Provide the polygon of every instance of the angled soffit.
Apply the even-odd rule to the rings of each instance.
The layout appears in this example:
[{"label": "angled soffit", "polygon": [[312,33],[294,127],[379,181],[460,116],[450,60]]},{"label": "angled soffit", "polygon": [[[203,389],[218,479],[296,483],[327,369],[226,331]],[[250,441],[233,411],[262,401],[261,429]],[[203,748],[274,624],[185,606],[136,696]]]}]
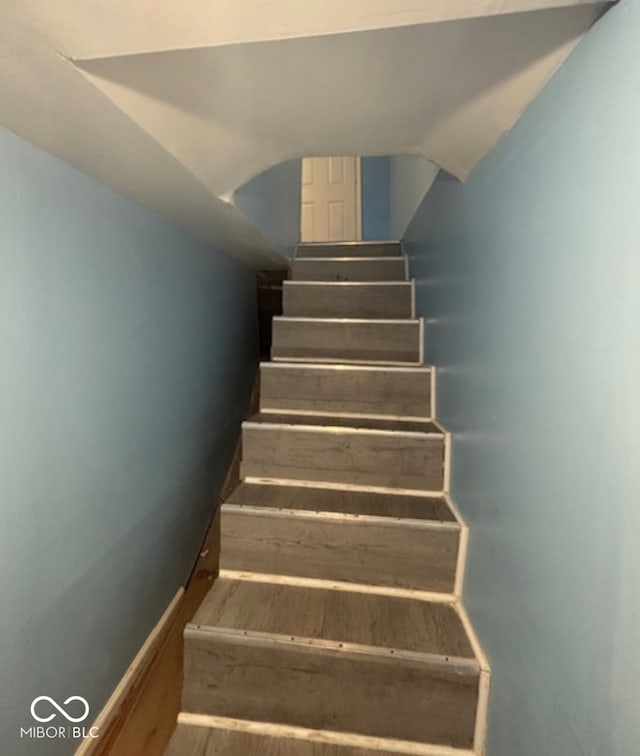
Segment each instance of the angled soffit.
[{"label": "angled soffit", "polygon": [[602,10],[602,3],[549,0],[415,0],[271,0],[213,2],[160,0],[154,2],[45,0],[6,1],[0,33],[0,123],[93,176],[255,264],[273,264],[280,258],[227,200],[239,185],[281,161],[310,154],[411,154],[423,156],[463,180],[512,125]]}]

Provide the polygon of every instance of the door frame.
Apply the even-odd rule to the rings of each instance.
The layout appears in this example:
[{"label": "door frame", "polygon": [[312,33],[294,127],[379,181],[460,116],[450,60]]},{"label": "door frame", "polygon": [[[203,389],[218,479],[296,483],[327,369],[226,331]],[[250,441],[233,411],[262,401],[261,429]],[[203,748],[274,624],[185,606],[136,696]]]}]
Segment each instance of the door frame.
[{"label": "door frame", "polygon": [[356,223],[356,241],[362,241],[362,187],[361,164],[361,156],[355,156],[355,186],[356,196],[355,201]]}]

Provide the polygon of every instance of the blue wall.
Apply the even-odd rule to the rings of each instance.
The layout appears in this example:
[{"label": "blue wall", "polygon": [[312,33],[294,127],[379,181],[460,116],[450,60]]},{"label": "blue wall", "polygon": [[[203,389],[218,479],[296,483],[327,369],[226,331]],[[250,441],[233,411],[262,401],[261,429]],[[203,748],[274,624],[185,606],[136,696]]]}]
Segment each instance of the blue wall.
[{"label": "blue wall", "polygon": [[277,250],[287,257],[292,257],[300,238],[301,184],[301,159],[281,163],[259,174],[234,192],[234,204]]},{"label": "blue wall", "polygon": [[387,155],[380,157],[362,157],[361,162],[362,219],[362,240],[386,240],[390,238],[390,159]]},{"label": "blue wall", "polygon": [[0,131],[0,522],[0,754],[66,754],[76,750],[70,741],[31,742],[19,739],[19,726],[30,727],[29,705],[34,696],[49,695],[61,701],[73,694],[88,698],[93,719],[191,568],[231,457],[253,379],[256,357],[255,281],[250,270],[6,131]]},{"label": "blue wall", "polygon": [[427,318],[426,355],[438,368],[438,415],[454,434],[452,489],[472,528],[465,598],[494,668],[488,756],[633,756],[640,753],[640,531],[640,304],[640,3],[635,0],[617,4],[589,34],[512,131],[464,185],[442,176],[428,193],[406,236],[413,274],[418,278],[418,310]]}]

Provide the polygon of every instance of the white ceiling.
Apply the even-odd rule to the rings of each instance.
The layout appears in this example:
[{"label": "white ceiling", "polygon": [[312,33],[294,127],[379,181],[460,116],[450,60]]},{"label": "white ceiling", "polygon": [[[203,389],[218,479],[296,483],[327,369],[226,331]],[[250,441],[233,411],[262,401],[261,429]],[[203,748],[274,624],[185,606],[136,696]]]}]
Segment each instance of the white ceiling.
[{"label": "white ceiling", "polygon": [[420,154],[463,180],[512,125],[599,14],[603,4],[570,0],[383,0],[207,0],[83,0],[0,0],[0,123],[115,188],[252,263],[266,266],[278,262],[279,256],[228,200],[235,189],[258,173],[284,160],[311,154]]}]

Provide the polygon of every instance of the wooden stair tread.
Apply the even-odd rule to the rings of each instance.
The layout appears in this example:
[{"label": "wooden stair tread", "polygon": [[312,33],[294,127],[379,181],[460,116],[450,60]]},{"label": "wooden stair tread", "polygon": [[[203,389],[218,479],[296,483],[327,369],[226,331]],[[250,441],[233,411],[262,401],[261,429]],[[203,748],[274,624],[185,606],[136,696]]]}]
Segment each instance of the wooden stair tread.
[{"label": "wooden stair tread", "polygon": [[406,654],[372,653],[346,649],[318,648],[316,644],[283,638],[278,643],[250,633],[214,632],[189,626],[185,630],[185,685],[183,691],[183,712],[284,724],[317,730],[328,730],[338,733],[353,732],[361,735],[467,748],[472,747],[480,678],[478,665],[471,661],[447,664],[415,659]]},{"label": "wooden stair tread", "polygon": [[242,482],[236,489],[226,503],[230,505],[351,514],[436,521],[457,524],[454,516],[443,497],[405,495],[335,488],[320,488],[305,486],[259,484]]},{"label": "wooden stair tread", "polygon": [[414,284],[399,242],[300,244],[283,287],[283,315],[273,318],[272,364],[261,366],[260,410],[242,424],[241,483],[221,508],[220,575],[184,632],[183,710],[167,753],[239,756],[390,756],[394,754],[469,756],[483,751],[483,725],[488,687],[486,665],[459,601],[467,529],[454,513],[448,497],[449,437],[432,419],[436,371],[424,366],[424,320],[415,316]]},{"label": "wooden stair tread", "polygon": [[430,420],[411,420],[393,419],[381,417],[360,417],[333,415],[306,414],[271,412],[260,412],[250,417],[246,422],[297,426],[302,425],[308,425],[324,427],[356,428],[370,430],[380,430],[444,435],[441,429]]},{"label": "wooden stair tread", "polygon": [[473,659],[473,652],[461,621],[455,609],[450,604],[369,593],[257,581],[219,578],[192,620],[194,625],[215,627],[354,644],[443,656]]},{"label": "wooden stair tread", "polygon": [[[345,743],[326,742],[328,733],[320,731],[312,731],[309,738],[301,734],[296,737],[291,734],[292,728],[284,726],[266,727],[261,722],[243,722],[235,720],[233,729],[222,725],[210,726],[179,723],[164,756],[184,756],[191,753],[200,756],[399,756],[421,755],[422,751],[410,746],[405,749],[399,744],[393,744],[393,750],[386,750],[377,743],[375,750],[365,745],[348,745],[348,741],[353,740],[353,736],[345,735]],[[455,756],[451,749],[444,750],[430,749],[427,756]],[[274,732],[260,732],[261,729],[282,730],[283,734],[279,735]],[[471,751],[459,750],[460,756],[471,756]]]}]

